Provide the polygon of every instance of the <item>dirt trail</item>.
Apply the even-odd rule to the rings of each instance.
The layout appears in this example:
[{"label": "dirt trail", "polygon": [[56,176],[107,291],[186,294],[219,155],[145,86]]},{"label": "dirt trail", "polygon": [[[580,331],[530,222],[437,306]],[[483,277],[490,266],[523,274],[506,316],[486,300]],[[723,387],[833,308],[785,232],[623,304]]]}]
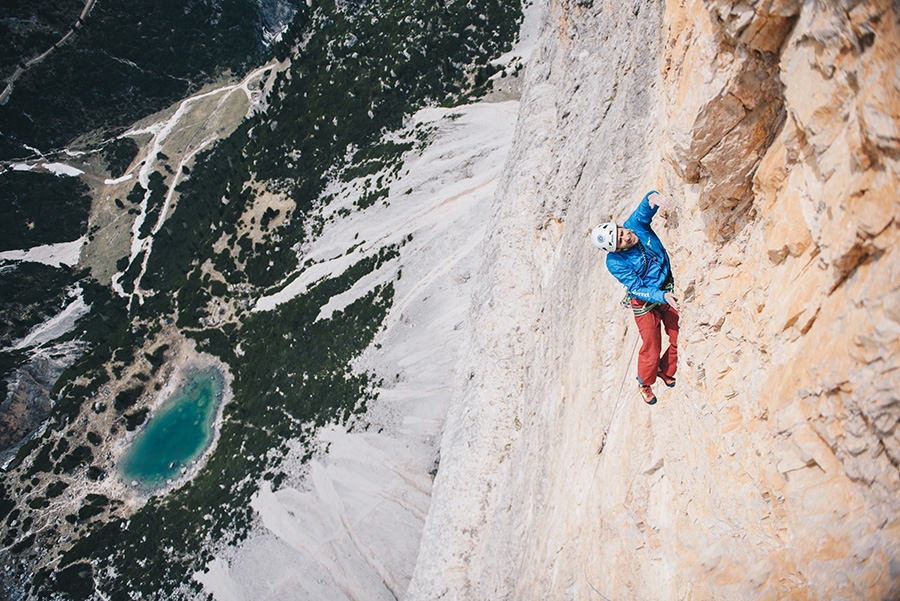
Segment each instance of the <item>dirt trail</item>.
[{"label": "dirt trail", "polygon": [[13,90],[15,81],[28,69],[32,66],[39,63],[43,60],[54,50],[64,43],[83,25],[83,21],[97,0],[87,0],[85,6],[72,28],[67,31],[60,40],[55,43],[47,50],[38,56],[26,62],[20,63],[16,70],[8,80],[7,85],[0,95],[0,105],[6,104]]},{"label": "dirt trail", "polygon": [[[163,225],[174,203],[177,186],[183,177],[183,169],[200,151],[221,138],[239,122],[259,107],[265,96],[265,88],[271,84],[271,73],[268,81],[262,84],[260,90],[251,90],[250,85],[259,82],[265,74],[279,69],[279,65],[273,61],[250,72],[241,82],[195,95],[180,102],[172,116],[144,127],[129,130],[123,135],[130,136],[149,133],[152,137],[145,147],[144,153],[146,157],[138,175],[139,182],[147,191],[140,207],[141,211],[132,227],[132,241],[129,262],[145,250],[140,272],[135,281],[135,289],[131,300],[142,302],[144,291],[139,287],[151,253],[154,236]],[[168,155],[163,149],[170,137],[185,130],[193,130],[181,153],[156,222],[146,238],[138,238],[147,215],[149,192],[149,177],[158,167],[160,151]],[[228,102],[233,93],[242,93],[246,96],[248,107],[236,122],[208,130],[207,125],[219,116],[220,112],[228,109]],[[192,114],[196,104],[220,95],[215,105],[201,121],[196,121],[196,115]],[[121,295],[126,295],[114,276],[113,287]]]}]

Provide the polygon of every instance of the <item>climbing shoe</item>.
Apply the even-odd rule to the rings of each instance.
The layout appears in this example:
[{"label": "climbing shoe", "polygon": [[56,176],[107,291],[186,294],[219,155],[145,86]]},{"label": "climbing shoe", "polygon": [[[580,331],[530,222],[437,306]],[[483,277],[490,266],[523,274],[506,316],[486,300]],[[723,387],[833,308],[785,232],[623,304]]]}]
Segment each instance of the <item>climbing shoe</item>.
[{"label": "climbing shoe", "polygon": [[662,371],[658,371],[657,377],[662,380],[665,385],[670,388],[674,387],[676,384],[676,379],[673,377],[665,375]]},{"label": "climbing shoe", "polygon": [[651,386],[646,386],[642,385],[638,388],[640,388],[640,393],[644,402],[649,405],[654,405],[657,401],[656,397],[652,390]]}]

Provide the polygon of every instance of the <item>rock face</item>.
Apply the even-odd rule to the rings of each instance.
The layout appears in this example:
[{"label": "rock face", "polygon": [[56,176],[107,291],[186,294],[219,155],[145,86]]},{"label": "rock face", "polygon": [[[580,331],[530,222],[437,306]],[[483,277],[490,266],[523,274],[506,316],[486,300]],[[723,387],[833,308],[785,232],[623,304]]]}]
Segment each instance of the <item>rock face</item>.
[{"label": "rock face", "polygon": [[[668,3],[552,0],[544,6],[540,39],[529,66],[516,138],[497,197],[476,292],[467,356],[459,368],[459,393],[445,425],[440,467],[409,599],[887,599],[900,597],[900,261],[896,251],[900,234],[900,15],[889,1],[837,2],[686,0]],[[636,329],[629,311],[618,306],[623,292],[586,236],[600,220],[623,221],[647,189],[667,192],[676,208],[654,222],[672,257],[682,306],[678,387],[668,390],[657,384],[658,405],[645,407],[635,392]]]},{"label": "rock face", "polygon": [[50,348],[37,351],[29,362],[13,372],[7,381],[8,391],[6,398],[0,404],[0,465],[4,465],[15,455],[21,443],[41,425],[48,416],[53,404],[50,395],[53,386],[64,370],[71,365],[84,350],[82,343],[69,341]]}]

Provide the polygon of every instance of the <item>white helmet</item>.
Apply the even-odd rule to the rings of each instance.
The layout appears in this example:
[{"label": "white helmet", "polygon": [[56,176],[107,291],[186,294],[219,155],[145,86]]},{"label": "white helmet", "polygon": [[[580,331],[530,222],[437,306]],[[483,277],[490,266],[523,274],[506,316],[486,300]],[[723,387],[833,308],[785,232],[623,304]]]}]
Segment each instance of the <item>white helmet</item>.
[{"label": "white helmet", "polygon": [[615,251],[617,244],[617,224],[613,222],[602,223],[595,227],[591,234],[591,240],[594,246],[601,250],[610,251]]}]

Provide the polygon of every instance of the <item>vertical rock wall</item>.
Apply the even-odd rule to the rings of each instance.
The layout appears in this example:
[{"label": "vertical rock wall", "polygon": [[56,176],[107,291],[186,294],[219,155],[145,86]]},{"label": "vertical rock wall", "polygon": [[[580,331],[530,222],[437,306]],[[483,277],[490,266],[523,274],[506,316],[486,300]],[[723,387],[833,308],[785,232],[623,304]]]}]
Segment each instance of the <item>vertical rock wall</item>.
[{"label": "vertical rock wall", "polygon": [[[900,31],[897,11],[887,2],[827,2],[688,0],[667,2],[551,1],[544,6],[541,40],[531,59],[515,143],[497,199],[474,304],[468,356],[459,368],[459,395],[445,426],[441,465],[409,599],[888,599],[900,596],[900,266],[896,250],[900,229]],[[658,405],[647,407],[636,396],[633,318],[619,303],[623,293],[586,237],[600,220],[622,220],[651,187],[668,193],[677,207],[654,223],[670,250],[683,303],[678,385],[672,391],[657,384]]]}]

